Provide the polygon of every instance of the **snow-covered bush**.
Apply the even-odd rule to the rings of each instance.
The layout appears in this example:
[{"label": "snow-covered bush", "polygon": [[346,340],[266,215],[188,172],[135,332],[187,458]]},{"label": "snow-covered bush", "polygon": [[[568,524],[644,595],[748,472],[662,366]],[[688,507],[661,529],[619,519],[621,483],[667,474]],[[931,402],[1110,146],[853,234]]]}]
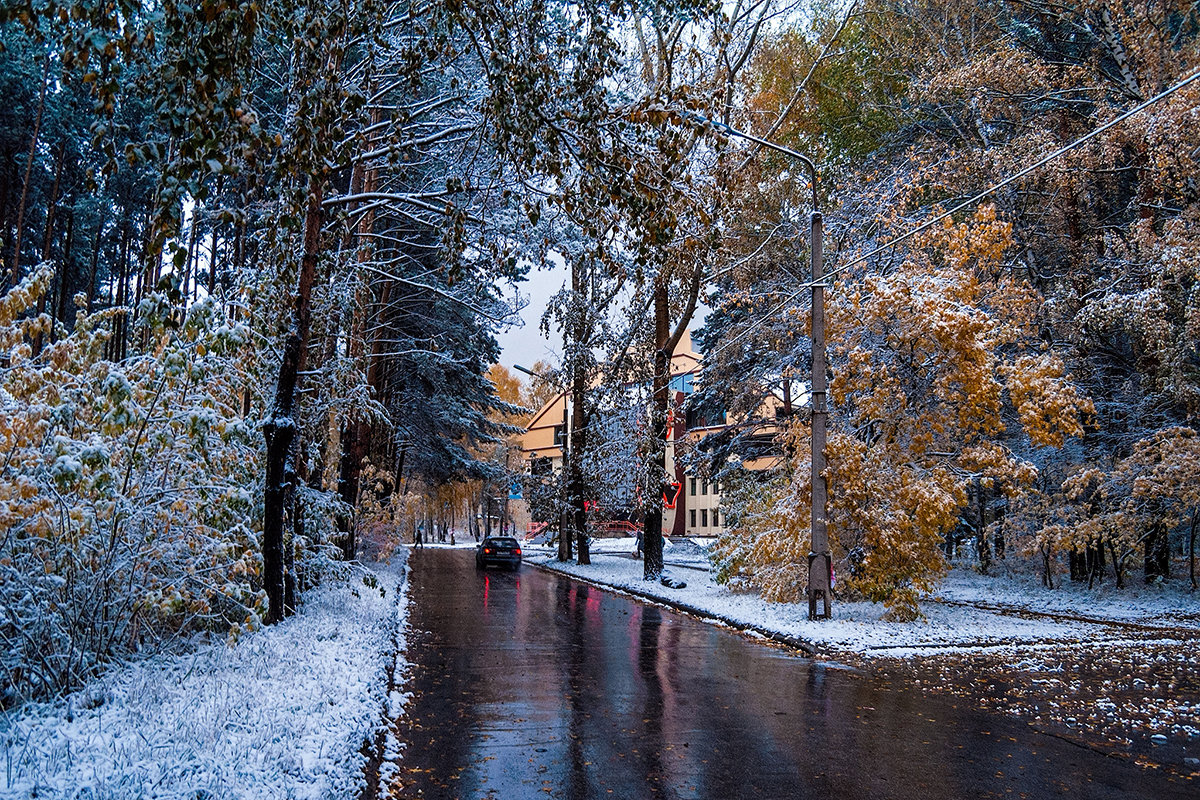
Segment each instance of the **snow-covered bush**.
[{"label": "snow-covered bush", "polygon": [[257,419],[243,410],[262,406],[246,395],[259,385],[259,365],[248,329],[213,302],[195,303],[183,314],[164,295],[150,294],[143,301],[135,334],[143,344],[137,354],[117,363],[104,357],[116,311],[79,312],[74,330],[51,342],[49,318],[31,313],[52,272],[43,268],[0,298],[0,566],[0,677],[4,706],[63,690],[88,676],[104,661],[145,648],[163,647],[180,634],[202,629],[224,632],[258,624],[262,607],[259,546],[261,438]]}]

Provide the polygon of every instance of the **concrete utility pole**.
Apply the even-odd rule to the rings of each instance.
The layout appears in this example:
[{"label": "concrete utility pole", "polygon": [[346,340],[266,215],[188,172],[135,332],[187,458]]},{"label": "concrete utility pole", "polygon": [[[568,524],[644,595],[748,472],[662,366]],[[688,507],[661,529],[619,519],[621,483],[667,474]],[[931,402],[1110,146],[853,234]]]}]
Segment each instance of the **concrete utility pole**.
[{"label": "concrete utility pole", "polygon": [[[826,366],[823,277],[823,221],[819,209],[816,164],[804,154],[691,112],[687,112],[683,116],[702,125],[711,127],[798,160],[810,170],[812,193],[812,208],[810,238],[812,306],[811,311],[812,374],[811,385],[811,527],[807,594],[810,619],[828,619],[831,615],[832,589],[832,560],[827,531],[827,484],[824,475],[828,412],[826,397]],[[818,614],[818,600],[823,610]]]},{"label": "concrete utility pole", "polygon": [[[811,469],[811,550],[808,556],[808,598],[810,619],[831,617],[832,562],[827,529],[827,486],[824,474],[826,464],[825,455],[828,412],[826,397],[826,363],[823,278],[823,222],[821,214],[816,210],[816,177],[813,169],[814,209],[811,218],[811,235],[810,240],[812,297],[811,302],[812,371],[811,388]],[[817,615],[818,598],[823,601],[823,613]]]}]

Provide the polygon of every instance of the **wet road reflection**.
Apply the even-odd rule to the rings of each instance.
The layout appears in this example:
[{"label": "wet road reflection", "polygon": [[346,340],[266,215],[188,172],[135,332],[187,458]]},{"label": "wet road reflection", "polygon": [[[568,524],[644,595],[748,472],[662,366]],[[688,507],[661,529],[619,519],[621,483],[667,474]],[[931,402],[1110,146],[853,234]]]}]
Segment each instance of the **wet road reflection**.
[{"label": "wet road reflection", "polygon": [[803,659],[703,623],[527,567],[518,573],[475,571],[471,551],[428,550],[413,553],[408,659],[417,665],[404,689],[414,694],[396,728],[405,750],[393,796],[405,798],[817,798],[959,798],[992,797],[1153,798],[1197,797],[1196,786],[1035,732],[1023,724],[908,691],[896,691],[860,673]]}]

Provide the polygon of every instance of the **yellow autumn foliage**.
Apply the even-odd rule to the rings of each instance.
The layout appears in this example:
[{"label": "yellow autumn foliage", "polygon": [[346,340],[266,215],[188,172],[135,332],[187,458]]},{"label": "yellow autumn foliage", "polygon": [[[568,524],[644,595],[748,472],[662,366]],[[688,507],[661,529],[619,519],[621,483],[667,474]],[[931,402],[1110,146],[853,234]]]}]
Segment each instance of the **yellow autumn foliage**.
[{"label": "yellow autumn foliage", "polygon": [[[829,304],[829,346],[834,377],[831,386],[831,429],[826,450],[829,493],[828,521],[840,593],[886,603],[893,619],[910,619],[919,614],[918,595],[933,588],[946,569],[940,548],[946,535],[958,524],[971,481],[1000,485],[1009,491],[1032,482],[1038,473],[1032,464],[1013,455],[998,439],[1006,430],[1006,410],[1015,407],[1025,434],[1035,446],[1055,446],[1082,432],[1083,417],[1092,409],[1055,357],[1044,352],[1033,328],[1029,305],[1037,300],[1031,287],[1002,275],[1001,262],[1011,242],[1011,227],[997,218],[994,208],[984,207],[964,223],[947,222],[926,235],[898,269],[837,288]],[[794,600],[803,593],[808,548],[810,472],[807,422],[797,422],[788,431],[784,452],[796,454],[785,472],[736,491],[734,523],[716,550],[724,577],[756,587],[771,599]]]}]

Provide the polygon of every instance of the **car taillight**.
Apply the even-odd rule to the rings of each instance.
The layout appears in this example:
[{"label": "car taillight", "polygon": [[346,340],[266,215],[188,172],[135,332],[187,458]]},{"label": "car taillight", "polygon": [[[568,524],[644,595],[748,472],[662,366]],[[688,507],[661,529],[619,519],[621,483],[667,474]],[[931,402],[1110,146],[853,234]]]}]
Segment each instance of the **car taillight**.
[{"label": "car taillight", "polygon": [[486,554],[488,554],[492,553],[492,549],[490,548],[484,548],[483,552]]},{"label": "car taillight", "polygon": [[515,554],[519,555],[521,554],[521,550],[520,547],[517,547],[514,551]]}]

